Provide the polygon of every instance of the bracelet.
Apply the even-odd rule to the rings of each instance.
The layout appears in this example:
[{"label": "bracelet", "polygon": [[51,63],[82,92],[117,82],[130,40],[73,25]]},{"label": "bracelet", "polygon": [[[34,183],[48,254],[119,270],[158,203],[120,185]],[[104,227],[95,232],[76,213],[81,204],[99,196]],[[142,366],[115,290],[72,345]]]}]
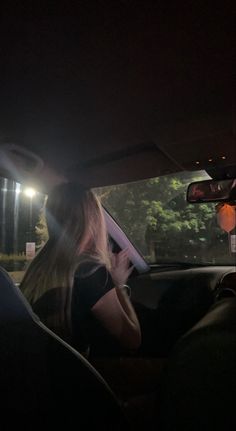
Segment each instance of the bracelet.
[{"label": "bracelet", "polygon": [[125,289],[128,296],[131,297],[131,290],[130,286],[129,286],[125,284],[123,284],[122,287],[123,288]]}]

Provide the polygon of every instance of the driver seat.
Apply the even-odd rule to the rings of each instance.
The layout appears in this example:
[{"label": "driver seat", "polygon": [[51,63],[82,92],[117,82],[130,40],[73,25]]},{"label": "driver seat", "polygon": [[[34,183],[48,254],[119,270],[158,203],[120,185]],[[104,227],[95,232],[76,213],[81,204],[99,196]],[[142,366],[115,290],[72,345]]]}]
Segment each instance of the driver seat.
[{"label": "driver seat", "polygon": [[225,430],[236,429],[236,415],[235,411],[236,395],[236,298],[230,298],[216,303],[202,320],[184,336],[178,342],[169,358],[165,372],[160,393],[161,401],[159,431],[195,431],[212,429],[217,430]]},{"label": "driver seat", "polygon": [[114,395],[103,379],[96,371],[81,355],[43,325],[33,311],[19,290],[13,283],[6,272],[0,267],[0,389],[1,401],[0,405],[1,423],[7,423],[8,430],[17,422],[17,428],[46,430],[77,427],[81,429],[93,428],[107,430],[125,430],[127,425],[119,404]]}]

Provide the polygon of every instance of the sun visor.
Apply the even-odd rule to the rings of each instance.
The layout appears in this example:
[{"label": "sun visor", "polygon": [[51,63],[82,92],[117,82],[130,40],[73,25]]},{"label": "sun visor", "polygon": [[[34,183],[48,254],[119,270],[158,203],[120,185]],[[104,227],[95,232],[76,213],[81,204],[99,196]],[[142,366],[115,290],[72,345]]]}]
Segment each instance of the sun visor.
[{"label": "sun visor", "polygon": [[19,145],[11,143],[5,143],[0,145],[0,176],[14,180],[20,183],[29,185],[44,193],[45,193],[52,187],[62,181],[65,180],[64,177],[59,176],[45,165],[42,159],[32,152]]},{"label": "sun visor", "polygon": [[37,156],[33,153],[15,144],[8,143],[0,145],[0,171],[2,176],[8,177],[15,180],[19,182],[23,182],[28,176],[34,175],[41,171],[44,165],[43,161]]},{"label": "sun visor", "polygon": [[66,175],[70,181],[78,181],[90,187],[97,186],[97,187],[101,186],[118,184],[135,181],[172,173],[182,170],[182,167],[177,163],[154,143],[147,143],[140,145],[129,147],[124,150],[110,153],[103,157],[91,159],[84,163],[73,166],[71,168]]}]

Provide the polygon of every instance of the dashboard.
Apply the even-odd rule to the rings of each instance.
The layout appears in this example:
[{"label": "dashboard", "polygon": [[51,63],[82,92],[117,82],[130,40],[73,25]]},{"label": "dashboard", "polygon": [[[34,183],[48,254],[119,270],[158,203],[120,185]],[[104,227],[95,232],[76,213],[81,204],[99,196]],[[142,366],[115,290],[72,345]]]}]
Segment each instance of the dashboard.
[{"label": "dashboard", "polygon": [[216,301],[231,296],[236,296],[236,268],[232,266],[206,266],[208,267],[174,268],[154,268],[148,273],[134,277],[129,280],[129,284],[131,288],[131,298],[139,319],[142,331],[143,347],[142,355],[166,357],[179,338],[192,328],[205,316]]},{"label": "dashboard", "polygon": [[132,291],[132,299],[136,302],[140,303],[146,307],[155,310],[160,303],[163,297],[170,289],[178,290],[178,292],[196,289],[200,289],[203,287],[208,291],[213,292],[213,293],[224,286],[232,286],[236,281],[236,266],[208,266],[204,267],[193,267],[185,269],[167,268],[169,269],[158,269],[154,268],[147,274],[142,274],[128,281]]}]

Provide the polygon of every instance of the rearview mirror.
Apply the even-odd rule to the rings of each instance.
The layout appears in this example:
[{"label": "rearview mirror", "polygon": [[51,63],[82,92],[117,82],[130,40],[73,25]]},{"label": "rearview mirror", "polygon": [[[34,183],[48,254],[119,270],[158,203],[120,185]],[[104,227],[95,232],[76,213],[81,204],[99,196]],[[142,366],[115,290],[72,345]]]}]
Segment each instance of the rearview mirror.
[{"label": "rearview mirror", "polygon": [[191,183],[188,187],[187,192],[187,201],[190,203],[211,202],[226,201],[232,201],[236,200],[236,179],[228,179],[224,180],[209,180]]}]

